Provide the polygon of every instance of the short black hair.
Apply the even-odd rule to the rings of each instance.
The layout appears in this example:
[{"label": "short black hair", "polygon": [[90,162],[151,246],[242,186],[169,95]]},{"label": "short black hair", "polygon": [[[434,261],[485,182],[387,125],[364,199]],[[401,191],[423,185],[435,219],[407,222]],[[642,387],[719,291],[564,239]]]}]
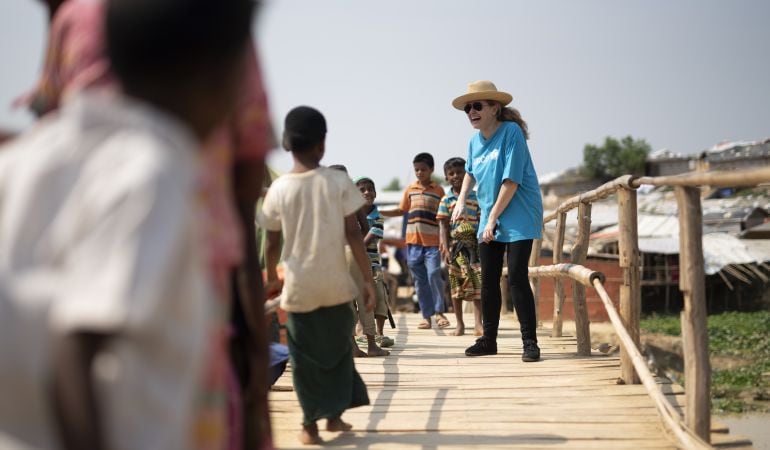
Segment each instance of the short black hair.
[{"label": "short black hair", "polygon": [[413,164],[420,162],[424,163],[428,165],[430,169],[434,169],[435,165],[433,156],[431,154],[423,152],[416,155],[413,160]]},{"label": "short black hair", "polygon": [[371,178],[363,176],[365,177],[357,177],[353,179],[354,184],[357,186],[360,184],[365,183],[369,183],[371,184],[373,189],[376,191],[376,184]]},{"label": "short black hair", "polygon": [[332,164],[334,165],[329,165],[328,168],[331,169],[338,170],[343,172],[348,173],[347,167],[341,164]]},{"label": "short black hair", "polygon": [[446,173],[450,168],[457,167],[461,167],[464,169],[466,162],[463,158],[458,157],[454,157],[449,159],[444,163],[444,171],[445,175]]},{"label": "short black hair", "polygon": [[285,118],[283,144],[286,149],[293,152],[303,152],[312,148],[320,144],[324,141],[327,131],[326,122],[324,117],[317,109],[307,106],[298,106],[291,110]]},{"label": "short black hair", "polygon": [[112,70],[126,87],[163,82],[167,83],[186,77],[195,71],[211,70],[211,67],[227,67],[237,62],[243,55],[249,39],[255,3],[251,0],[108,0],[105,21],[106,46]]}]

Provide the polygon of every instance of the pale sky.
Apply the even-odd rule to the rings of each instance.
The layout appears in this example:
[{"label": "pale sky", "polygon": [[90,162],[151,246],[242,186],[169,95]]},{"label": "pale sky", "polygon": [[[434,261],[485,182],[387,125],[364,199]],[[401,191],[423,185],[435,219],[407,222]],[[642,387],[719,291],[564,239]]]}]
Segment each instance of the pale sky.
[{"label": "pale sky", "polygon": [[[281,133],[283,115],[294,106],[306,103],[323,111],[329,126],[325,164],[346,163],[352,175],[369,174],[380,186],[394,177],[412,181],[411,160],[416,153],[427,151],[435,156],[438,173],[448,157],[466,156],[468,139],[473,132],[464,114],[451,108],[450,101],[465,91],[467,82],[488,78],[510,93],[532,131],[529,145],[539,175],[580,165],[585,143],[601,143],[605,136],[645,138],[655,149],[665,148],[685,154],[696,153],[724,140],[754,140],[770,136],[770,1],[703,1],[468,1],[440,0],[371,2],[366,1],[273,0],[266,2],[256,28],[276,132]],[[32,122],[27,113],[9,110],[11,99],[32,85],[42,59],[46,21],[41,5],[33,0],[1,0],[0,9],[0,128],[22,129]],[[290,169],[290,157],[278,148],[269,160],[280,171]]]}]

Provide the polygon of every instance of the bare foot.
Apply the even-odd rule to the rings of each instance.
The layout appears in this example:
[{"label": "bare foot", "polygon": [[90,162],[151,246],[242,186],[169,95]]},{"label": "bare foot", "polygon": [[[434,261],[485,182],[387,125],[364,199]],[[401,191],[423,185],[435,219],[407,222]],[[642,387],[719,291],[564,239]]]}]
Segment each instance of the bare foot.
[{"label": "bare foot", "polygon": [[480,327],[476,326],[475,328],[474,326],[474,336],[482,336],[483,334],[483,329]]},{"label": "bare foot", "polygon": [[355,337],[352,337],[353,355],[355,357],[365,357],[368,355],[360,349],[355,339]]},{"label": "bare foot", "polygon": [[318,445],[323,443],[323,441],[319,435],[318,428],[315,423],[309,426],[303,425],[303,428],[298,437],[301,443],[305,445]]},{"label": "bare foot", "polygon": [[430,320],[426,319],[419,323],[417,327],[419,329],[431,329],[431,324]]},{"label": "bare foot", "polygon": [[454,332],[453,333],[454,336],[463,336],[465,333],[465,328],[463,323],[458,323]]},{"label": "bare foot", "polygon": [[342,419],[338,417],[339,418],[328,419],[326,429],[331,432],[345,432],[349,431],[353,428],[352,424],[346,423]]},{"label": "bare foot", "polygon": [[373,346],[369,346],[367,354],[370,357],[374,357],[387,356],[391,353],[390,352],[379,347],[375,345]]}]

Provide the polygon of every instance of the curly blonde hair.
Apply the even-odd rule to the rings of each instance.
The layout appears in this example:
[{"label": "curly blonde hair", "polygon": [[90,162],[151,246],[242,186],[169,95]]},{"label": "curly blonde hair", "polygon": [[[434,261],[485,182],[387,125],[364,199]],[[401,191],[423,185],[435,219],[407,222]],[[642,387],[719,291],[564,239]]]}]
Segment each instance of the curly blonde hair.
[{"label": "curly blonde hair", "polygon": [[507,107],[496,101],[488,101],[487,103],[491,106],[498,106],[498,110],[496,115],[496,119],[501,122],[514,122],[519,125],[524,135],[525,139],[529,139],[529,133],[527,123],[523,119],[520,112],[516,109],[512,107]]}]

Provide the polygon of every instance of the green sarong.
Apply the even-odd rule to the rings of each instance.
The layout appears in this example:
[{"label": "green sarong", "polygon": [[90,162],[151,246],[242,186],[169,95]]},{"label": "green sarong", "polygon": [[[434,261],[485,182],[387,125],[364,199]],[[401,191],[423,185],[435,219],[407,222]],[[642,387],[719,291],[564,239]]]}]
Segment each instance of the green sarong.
[{"label": "green sarong", "polygon": [[309,425],[323,418],[338,418],[346,409],[369,404],[369,400],[366,386],[354,366],[352,343],[353,327],[352,311],[348,302],[336,306],[318,309],[307,313],[289,313],[287,323],[288,341],[294,388],[304,414],[303,425]]}]

